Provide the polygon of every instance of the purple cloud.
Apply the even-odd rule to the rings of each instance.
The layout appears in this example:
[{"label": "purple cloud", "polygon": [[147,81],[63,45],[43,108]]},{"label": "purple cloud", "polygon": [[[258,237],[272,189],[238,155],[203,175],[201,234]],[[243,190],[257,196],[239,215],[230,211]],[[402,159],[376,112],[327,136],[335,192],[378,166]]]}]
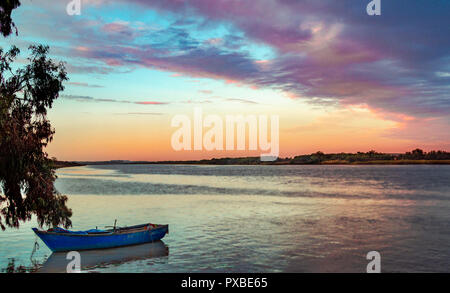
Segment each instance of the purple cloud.
[{"label": "purple cloud", "polygon": [[[441,117],[448,122],[450,110],[449,86],[450,58],[449,17],[450,1],[409,1],[407,5],[401,0],[384,1],[382,17],[370,17],[365,14],[366,1],[342,0],[265,0],[257,1],[221,0],[193,0],[189,1],[169,0],[124,0],[128,8],[138,11],[153,10],[173,21],[173,25],[156,29],[149,24],[143,25],[124,20],[107,21],[103,19],[77,19],[54,13],[52,23],[48,20],[39,25],[50,28],[35,30],[32,23],[25,23],[26,28],[41,37],[67,42],[69,46],[61,49],[59,53],[80,62],[69,66],[75,71],[96,72],[106,73],[143,67],[179,73],[186,76],[210,78],[262,88],[271,88],[287,92],[291,97],[304,99],[312,103],[366,104],[373,110],[388,116],[392,113],[401,113],[424,118]],[[249,45],[267,47],[274,51],[271,56],[262,60],[256,58]],[[225,26],[228,34],[200,39],[195,32],[206,31],[213,32]],[[121,1],[103,0],[95,3],[109,8]],[[52,30],[56,23],[60,28],[71,27],[71,32]],[[49,1],[43,0],[41,5],[53,10]]]}]

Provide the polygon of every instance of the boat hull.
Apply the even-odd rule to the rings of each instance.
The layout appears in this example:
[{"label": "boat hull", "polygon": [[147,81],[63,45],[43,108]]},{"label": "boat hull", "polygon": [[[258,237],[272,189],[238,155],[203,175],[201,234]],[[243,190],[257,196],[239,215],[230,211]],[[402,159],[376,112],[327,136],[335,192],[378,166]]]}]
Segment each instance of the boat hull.
[{"label": "boat hull", "polygon": [[144,229],[140,229],[139,231],[123,232],[118,233],[114,232],[101,234],[81,235],[77,234],[54,233],[43,231],[33,228],[33,230],[48,247],[54,252],[72,251],[98,249],[119,247],[152,242],[160,240],[168,233],[168,225],[161,225],[156,228],[150,230]]}]

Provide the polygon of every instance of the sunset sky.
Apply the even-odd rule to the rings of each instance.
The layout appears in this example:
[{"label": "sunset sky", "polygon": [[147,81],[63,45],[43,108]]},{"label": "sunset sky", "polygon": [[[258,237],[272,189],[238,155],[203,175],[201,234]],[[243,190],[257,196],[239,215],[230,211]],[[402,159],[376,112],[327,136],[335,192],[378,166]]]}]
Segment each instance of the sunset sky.
[{"label": "sunset sky", "polygon": [[23,50],[19,62],[24,62],[28,45],[38,43],[50,45],[52,58],[66,62],[70,80],[65,84],[66,88],[49,113],[49,117],[56,131],[55,139],[47,149],[50,155],[62,160],[176,160],[248,155],[259,155],[260,151],[242,152],[173,151],[169,141],[175,129],[171,127],[171,118],[177,114],[193,115],[194,107],[202,107],[204,114],[231,115],[280,115],[280,157],[316,152],[350,152],[375,150],[385,152],[402,152],[417,148],[450,150],[450,0],[430,1],[382,0],[382,16],[368,16],[365,9],[370,0],[260,0],[256,1],[234,0],[122,0],[83,0],[81,16],[68,16],[65,9],[70,0],[22,0],[22,6],[12,13],[20,34],[0,41],[0,46],[4,48],[14,44]]}]

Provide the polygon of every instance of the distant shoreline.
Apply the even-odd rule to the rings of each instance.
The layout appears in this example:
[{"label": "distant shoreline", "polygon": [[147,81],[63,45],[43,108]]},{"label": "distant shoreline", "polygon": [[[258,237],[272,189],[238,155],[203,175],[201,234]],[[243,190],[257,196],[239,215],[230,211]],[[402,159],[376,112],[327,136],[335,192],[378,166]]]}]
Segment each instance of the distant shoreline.
[{"label": "distant shoreline", "polygon": [[76,162],[62,161],[54,161],[56,160],[52,161],[53,167],[56,169],[71,167],[85,166],[87,164],[81,164]]},{"label": "distant shoreline", "polygon": [[92,165],[134,165],[138,164],[159,165],[165,164],[168,165],[265,165],[450,165],[450,152],[442,151],[435,151],[425,152],[419,149],[402,154],[394,154],[378,153],[374,151],[367,152],[326,154],[321,152],[317,152],[309,155],[302,155],[289,158],[279,158],[275,161],[271,162],[261,161],[259,157],[223,158],[218,158],[199,160],[173,161],[129,161],[123,160],[101,161],[80,161],[76,162],[58,161],[54,161],[56,168]]},{"label": "distant shoreline", "polygon": [[319,163],[300,163],[278,162],[271,162],[249,163],[219,163],[196,161],[168,161],[146,162],[115,163],[87,163],[82,166],[91,165],[224,165],[248,165],[246,166],[255,165],[420,165],[434,165],[438,164],[445,165],[450,164],[450,160],[404,160],[392,161],[386,160],[384,161],[353,162],[341,162],[327,161]]},{"label": "distant shoreline", "polygon": [[379,161],[357,162],[351,162],[353,163],[347,162],[338,163],[330,162],[324,162],[317,165],[420,165],[418,164],[424,165],[422,164],[431,165],[435,165],[437,164],[446,165],[450,164],[450,160],[401,160],[393,161],[388,160],[384,161]]},{"label": "distant shoreline", "polygon": [[278,163],[262,162],[259,164],[254,164],[236,163],[232,164],[208,163],[193,162],[189,161],[165,162],[141,162],[119,163],[111,163],[103,162],[101,163],[95,162],[79,164],[80,163],[73,162],[73,164],[61,165],[56,166],[56,169],[75,167],[87,166],[102,165],[186,165],[227,166],[255,166],[260,165],[271,166],[304,165],[302,166],[313,165],[380,165],[450,165],[450,160],[401,160],[399,161],[380,161],[358,162],[325,162],[313,164],[299,163]]}]

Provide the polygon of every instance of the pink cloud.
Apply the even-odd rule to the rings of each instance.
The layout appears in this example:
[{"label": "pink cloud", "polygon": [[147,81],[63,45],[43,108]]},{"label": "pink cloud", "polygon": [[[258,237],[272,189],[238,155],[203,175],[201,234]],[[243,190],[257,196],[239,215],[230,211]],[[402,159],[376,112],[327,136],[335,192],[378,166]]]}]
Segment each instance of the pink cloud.
[{"label": "pink cloud", "polygon": [[[271,88],[288,93],[291,98],[300,98],[316,104],[332,101],[342,106],[363,104],[391,119],[412,123],[417,120],[433,117],[448,117],[450,111],[448,77],[434,73],[447,71],[449,38],[433,27],[448,27],[448,18],[436,17],[425,7],[412,3],[406,8],[394,10],[401,4],[389,3],[394,19],[389,15],[383,16],[382,21],[368,18],[360,8],[351,0],[333,1],[260,0],[257,5],[252,1],[217,0],[212,4],[210,0],[179,1],[175,0],[131,0],[124,2],[138,9],[147,8],[159,11],[163,15],[168,12],[176,19],[184,21],[188,14],[196,20],[188,27],[171,27],[160,31],[159,38],[132,39],[139,35],[128,22],[105,23],[99,20],[91,21],[88,25],[85,21],[73,26],[78,37],[74,55],[96,61],[104,62],[105,66],[130,68],[143,67],[171,72],[188,77],[218,79],[237,86],[245,85],[254,88]],[[227,35],[200,41],[191,32],[197,29],[207,29],[224,24],[229,29],[229,33],[240,37],[244,43],[272,49],[273,55],[269,59],[257,58],[239,45],[235,47],[228,46]],[[420,21],[412,20],[406,12],[414,10],[422,12]],[[443,13],[434,8],[433,14]],[[58,37],[67,38],[66,34]],[[104,0],[110,4],[115,2]]]},{"label": "pink cloud", "polygon": [[127,22],[111,22],[113,23],[108,23],[104,25],[103,24],[102,30],[109,33],[119,33],[129,31],[129,23]]},{"label": "pink cloud", "polygon": [[135,104],[144,105],[166,105],[169,103],[165,102],[149,101],[144,101],[140,102],[135,102]]}]

